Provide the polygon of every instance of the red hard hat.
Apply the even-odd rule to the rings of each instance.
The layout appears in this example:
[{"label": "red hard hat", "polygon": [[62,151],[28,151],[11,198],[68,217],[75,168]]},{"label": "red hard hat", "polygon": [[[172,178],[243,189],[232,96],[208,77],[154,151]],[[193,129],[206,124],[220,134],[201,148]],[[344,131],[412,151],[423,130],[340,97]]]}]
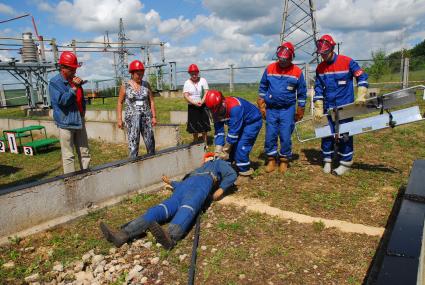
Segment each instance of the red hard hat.
[{"label": "red hard hat", "polygon": [[73,68],[77,68],[81,66],[82,64],[78,62],[77,58],[75,54],[69,51],[64,51],[60,56],[59,60],[59,64]]},{"label": "red hard hat", "polygon": [[129,66],[129,72],[131,73],[138,70],[143,70],[144,72],[145,68],[142,62],[138,60],[135,60],[131,62]]},{"label": "red hard hat", "polygon": [[293,44],[290,42],[287,42],[283,43],[277,48],[276,55],[279,60],[285,60],[292,61],[292,60],[295,56],[295,52]]},{"label": "red hard hat", "polygon": [[332,37],[330,35],[326,34],[325,34],[318,40],[316,44],[317,48],[317,53],[322,54],[327,54],[331,52],[335,46],[336,44]]},{"label": "red hard hat", "polygon": [[191,64],[188,68],[188,73],[194,72],[198,72],[199,74],[199,69],[197,65],[195,64]]},{"label": "red hard hat", "polygon": [[210,160],[213,160],[215,155],[215,153],[213,152],[208,152],[204,154],[203,162],[205,163],[206,162]]},{"label": "red hard hat", "polygon": [[206,105],[213,113],[217,111],[218,108],[222,103],[224,99],[224,97],[220,91],[216,90],[208,90],[207,94],[206,92],[205,103]]}]

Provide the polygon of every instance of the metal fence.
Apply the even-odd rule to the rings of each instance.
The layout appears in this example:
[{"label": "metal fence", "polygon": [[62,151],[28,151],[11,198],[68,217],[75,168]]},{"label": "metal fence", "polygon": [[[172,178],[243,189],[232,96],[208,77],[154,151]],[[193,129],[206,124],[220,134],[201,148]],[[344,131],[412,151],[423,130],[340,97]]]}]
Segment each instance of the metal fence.
[{"label": "metal fence", "polygon": [[[369,75],[369,83],[371,88],[379,88],[381,93],[391,91],[405,87],[425,83],[425,57],[405,58],[396,58],[377,60],[368,59],[366,60],[356,60],[359,64]],[[211,88],[217,89],[228,92],[252,90],[256,90],[266,66],[247,66],[243,67],[235,66],[229,66],[223,68],[201,69],[201,76],[206,79]],[[5,106],[24,105],[27,101],[23,84],[0,84],[0,106]],[[116,83],[116,80],[110,80],[99,82],[90,82],[85,85],[86,94],[94,93],[99,96],[118,96],[119,88]],[[298,63],[304,74],[309,88],[313,87],[314,83],[316,64]],[[177,89],[181,90],[184,83],[189,77],[186,70],[177,70],[176,77]],[[164,90],[169,90],[168,74],[165,72],[162,74],[164,82],[162,86]],[[155,78],[150,78],[150,81],[155,82]],[[145,79],[150,77],[147,73]],[[157,86],[153,83],[154,90]]]}]

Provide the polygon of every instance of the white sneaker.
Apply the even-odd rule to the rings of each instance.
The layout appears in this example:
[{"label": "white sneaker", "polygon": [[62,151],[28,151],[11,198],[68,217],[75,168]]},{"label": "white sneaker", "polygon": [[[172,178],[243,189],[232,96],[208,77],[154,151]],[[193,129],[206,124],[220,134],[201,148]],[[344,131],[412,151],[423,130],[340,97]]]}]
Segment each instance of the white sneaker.
[{"label": "white sneaker", "polygon": [[343,175],[347,173],[351,170],[352,161],[349,162],[345,162],[341,161],[339,166],[333,171],[333,175],[334,174],[338,176],[339,176]]},{"label": "white sneaker", "polygon": [[323,172],[327,174],[331,173],[331,162],[326,162],[324,163]]}]

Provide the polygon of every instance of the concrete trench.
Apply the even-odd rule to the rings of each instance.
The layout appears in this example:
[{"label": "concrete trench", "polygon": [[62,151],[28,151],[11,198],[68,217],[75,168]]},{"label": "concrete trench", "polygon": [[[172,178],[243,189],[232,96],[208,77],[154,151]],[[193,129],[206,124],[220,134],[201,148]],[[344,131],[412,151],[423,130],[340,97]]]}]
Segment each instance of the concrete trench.
[{"label": "concrete trench", "polygon": [[92,209],[114,204],[134,193],[148,193],[159,189],[162,185],[161,176],[165,174],[171,177],[182,176],[201,165],[204,151],[204,144],[192,144],[165,149],[150,156],[146,155],[135,159],[126,159],[99,166],[87,171],[81,171],[10,188],[0,190],[0,244],[7,242],[9,236],[26,236],[44,230],[86,214]]}]

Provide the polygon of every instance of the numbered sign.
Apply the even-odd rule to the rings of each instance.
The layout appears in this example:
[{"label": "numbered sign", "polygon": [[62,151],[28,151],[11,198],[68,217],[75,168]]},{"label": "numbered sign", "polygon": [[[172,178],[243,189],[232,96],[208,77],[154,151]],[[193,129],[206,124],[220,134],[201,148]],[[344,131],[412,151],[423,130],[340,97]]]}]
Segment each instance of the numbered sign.
[{"label": "numbered sign", "polygon": [[14,153],[18,154],[19,153],[16,141],[15,133],[6,133],[7,138],[9,146],[10,153]]},{"label": "numbered sign", "polygon": [[0,152],[3,152],[3,154],[6,150],[6,146],[5,142],[1,141],[0,142]]},{"label": "numbered sign", "polygon": [[28,146],[24,146],[23,149],[24,154],[26,155],[33,156],[34,152],[33,154],[33,148]]}]

